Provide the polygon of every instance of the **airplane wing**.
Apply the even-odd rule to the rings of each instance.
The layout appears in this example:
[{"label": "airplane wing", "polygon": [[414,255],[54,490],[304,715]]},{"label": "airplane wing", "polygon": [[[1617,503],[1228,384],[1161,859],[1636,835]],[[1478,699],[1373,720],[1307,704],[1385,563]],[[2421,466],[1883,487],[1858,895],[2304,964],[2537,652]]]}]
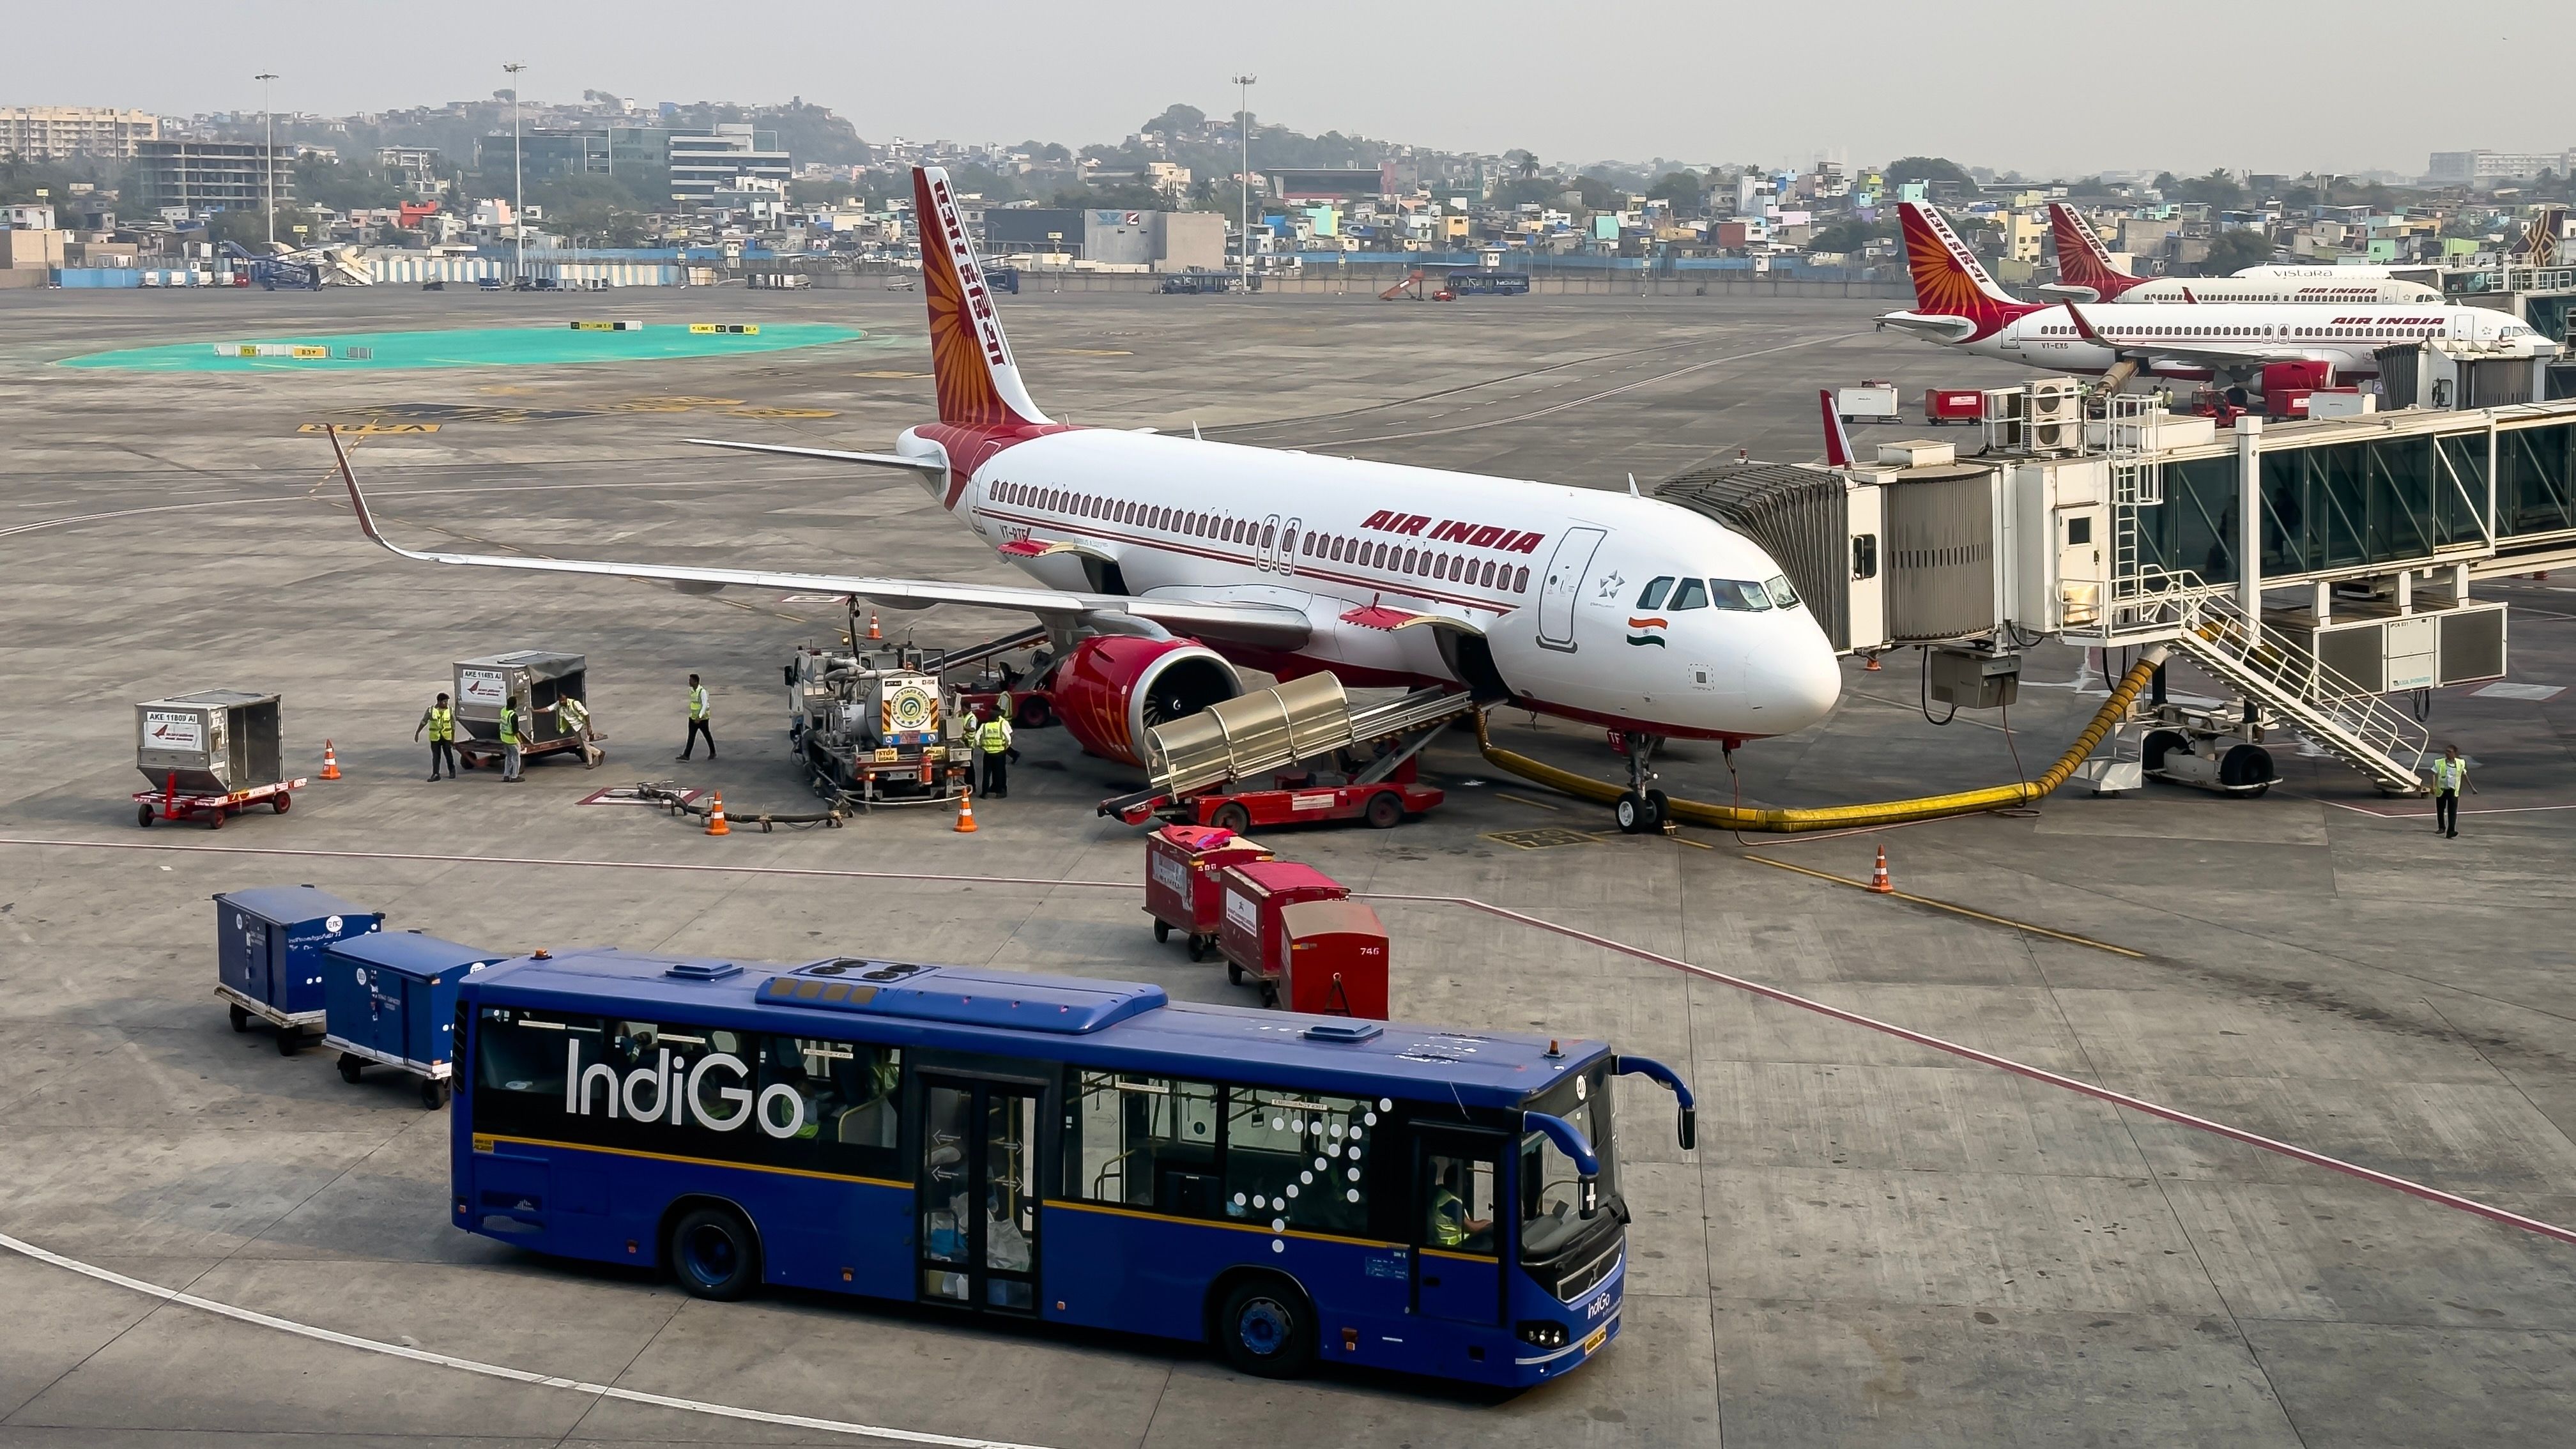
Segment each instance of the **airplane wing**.
[{"label": "airplane wing", "polygon": [[2053,282],[2039,285],[2036,289],[2042,295],[2058,300],[2091,303],[2103,300],[2099,288],[2081,283]]},{"label": "airplane wing", "polygon": [[943,459],[772,444],[692,438],[683,441],[697,445],[751,452],[814,458],[868,465],[908,469],[931,475],[945,475],[950,469]]},{"label": "airplane wing", "polygon": [[1976,323],[1965,317],[1898,311],[1880,316],[1877,320],[1881,326],[1890,326],[1936,342],[1962,342],[1975,331]]},{"label": "airplane wing", "polygon": [[2192,366],[2256,367],[2283,359],[2277,352],[2256,353],[2212,343],[2172,338],[2127,341],[2102,336],[2074,304],[2065,307],[2081,337],[2112,350],[2120,356],[2146,362],[2171,361]]},{"label": "airplane wing", "polygon": [[1302,611],[1271,604],[1096,594],[1023,586],[968,585],[937,581],[799,572],[414,551],[395,544],[381,532],[335,432],[330,437],[357,521],[368,537],[389,551],[413,561],[669,582],[683,592],[711,593],[728,586],[857,595],[887,609],[918,610],[943,604],[1032,614],[1045,621],[1107,633],[1150,633],[1159,627],[1235,642],[1290,649],[1304,646],[1314,626]]}]

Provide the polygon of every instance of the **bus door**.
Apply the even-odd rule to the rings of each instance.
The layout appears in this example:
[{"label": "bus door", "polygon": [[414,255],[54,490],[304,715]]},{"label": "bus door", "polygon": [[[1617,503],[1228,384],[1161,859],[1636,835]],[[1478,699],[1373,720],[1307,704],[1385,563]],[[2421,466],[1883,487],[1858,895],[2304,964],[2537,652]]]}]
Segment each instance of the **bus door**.
[{"label": "bus door", "polygon": [[1413,1308],[1425,1317],[1492,1325],[1500,1320],[1502,1252],[1504,1227],[1502,1166],[1506,1141],[1498,1134],[1423,1128],[1417,1134],[1415,1154]]},{"label": "bus door", "polygon": [[1037,1086],[925,1076],[922,1130],[917,1134],[916,1189],[920,1300],[1002,1312],[1034,1314],[1037,1308],[1039,1090]]}]

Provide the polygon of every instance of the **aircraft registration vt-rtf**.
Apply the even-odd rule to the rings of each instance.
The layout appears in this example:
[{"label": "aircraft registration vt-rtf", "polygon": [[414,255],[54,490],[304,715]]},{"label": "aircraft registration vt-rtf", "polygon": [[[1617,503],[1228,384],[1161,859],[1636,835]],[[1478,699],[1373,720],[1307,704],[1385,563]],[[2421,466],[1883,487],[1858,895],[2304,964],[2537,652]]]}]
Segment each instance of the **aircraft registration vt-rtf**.
[{"label": "aircraft registration vt-rtf", "polygon": [[2054,305],[2022,302],[2002,290],[1945,220],[1927,206],[1905,201],[1899,207],[1917,307],[1878,319],[1930,341],[2057,372],[2099,375],[2124,362],[2151,376],[2257,383],[2265,364],[2296,361],[2325,362],[2343,377],[2376,376],[2380,348],[2441,339],[2472,343],[2506,356],[2533,358],[2555,355],[2557,342],[2499,309],[2439,305],[2317,305],[2284,303]]},{"label": "aircraft registration vt-rtf", "polygon": [[1622,819],[1659,814],[1647,760],[1661,737],[1739,741],[1796,731],[1820,720],[1839,698],[1840,673],[1830,643],[1764,550],[1699,513],[1636,495],[1051,422],[1028,395],[941,168],[914,172],[938,419],[903,431],[890,455],[729,441],[715,445],[909,470],[949,512],[1040,586],[997,586],[869,576],[421,552],[395,546],[379,529],[351,472],[346,484],[367,535],[406,558],[450,564],[662,580],[693,591],[728,586],[852,594],[893,610],[953,605],[1036,615],[1057,646],[1049,688],[1057,716],[1086,751],[1138,764],[1147,729],[1241,693],[1238,664],[1288,676],[1327,670],[1351,685],[1439,686],[1627,735],[1633,784]]}]

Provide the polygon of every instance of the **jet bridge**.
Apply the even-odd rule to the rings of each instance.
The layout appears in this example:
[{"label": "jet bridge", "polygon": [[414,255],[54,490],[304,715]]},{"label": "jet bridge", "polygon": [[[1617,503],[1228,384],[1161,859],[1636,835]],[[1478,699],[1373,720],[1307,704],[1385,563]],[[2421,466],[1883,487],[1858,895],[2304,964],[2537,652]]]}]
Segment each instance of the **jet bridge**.
[{"label": "jet bridge", "polygon": [[2147,395],[2113,396],[2101,418],[2063,417],[2078,397],[2069,379],[2047,379],[1988,397],[1986,446],[1964,457],[1942,442],[1890,443],[1848,468],[1717,460],[1661,484],[1658,495],[1709,514],[1769,548],[1844,651],[1871,656],[1910,645],[1938,651],[1963,706],[2010,702],[2014,656],[2043,637],[2114,648],[2163,644],[2190,656],[2235,695],[2225,709],[2192,711],[2151,692],[2122,730],[2142,768],[2193,784],[2254,795],[2271,782],[2266,736],[2291,727],[2395,794],[2419,791],[2426,730],[2383,696],[2502,677],[2509,666],[2506,609],[2472,595],[2476,578],[2576,564],[2576,401],[2462,410],[2417,409],[2269,425],[2253,417],[2222,433],[2211,418],[2170,414]]}]

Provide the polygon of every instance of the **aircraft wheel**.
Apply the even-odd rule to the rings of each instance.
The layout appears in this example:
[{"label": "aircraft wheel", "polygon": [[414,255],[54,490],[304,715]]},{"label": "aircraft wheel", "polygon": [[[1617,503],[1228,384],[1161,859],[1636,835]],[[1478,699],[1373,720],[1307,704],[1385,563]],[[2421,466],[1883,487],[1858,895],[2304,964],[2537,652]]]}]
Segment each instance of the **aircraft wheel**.
[{"label": "aircraft wheel", "polygon": [[1634,835],[1646,830],[1650,804],[1640,792],[1630,791],[1622,794],[1614,806],[1614,818],[1621,833]]},{"label": "aircraft wheel", "polygon": [[1664,791],[1651,789],[1643,793],[1650,815],[1649,828],[1659,829],[1671,820],[1669,798]]}]

